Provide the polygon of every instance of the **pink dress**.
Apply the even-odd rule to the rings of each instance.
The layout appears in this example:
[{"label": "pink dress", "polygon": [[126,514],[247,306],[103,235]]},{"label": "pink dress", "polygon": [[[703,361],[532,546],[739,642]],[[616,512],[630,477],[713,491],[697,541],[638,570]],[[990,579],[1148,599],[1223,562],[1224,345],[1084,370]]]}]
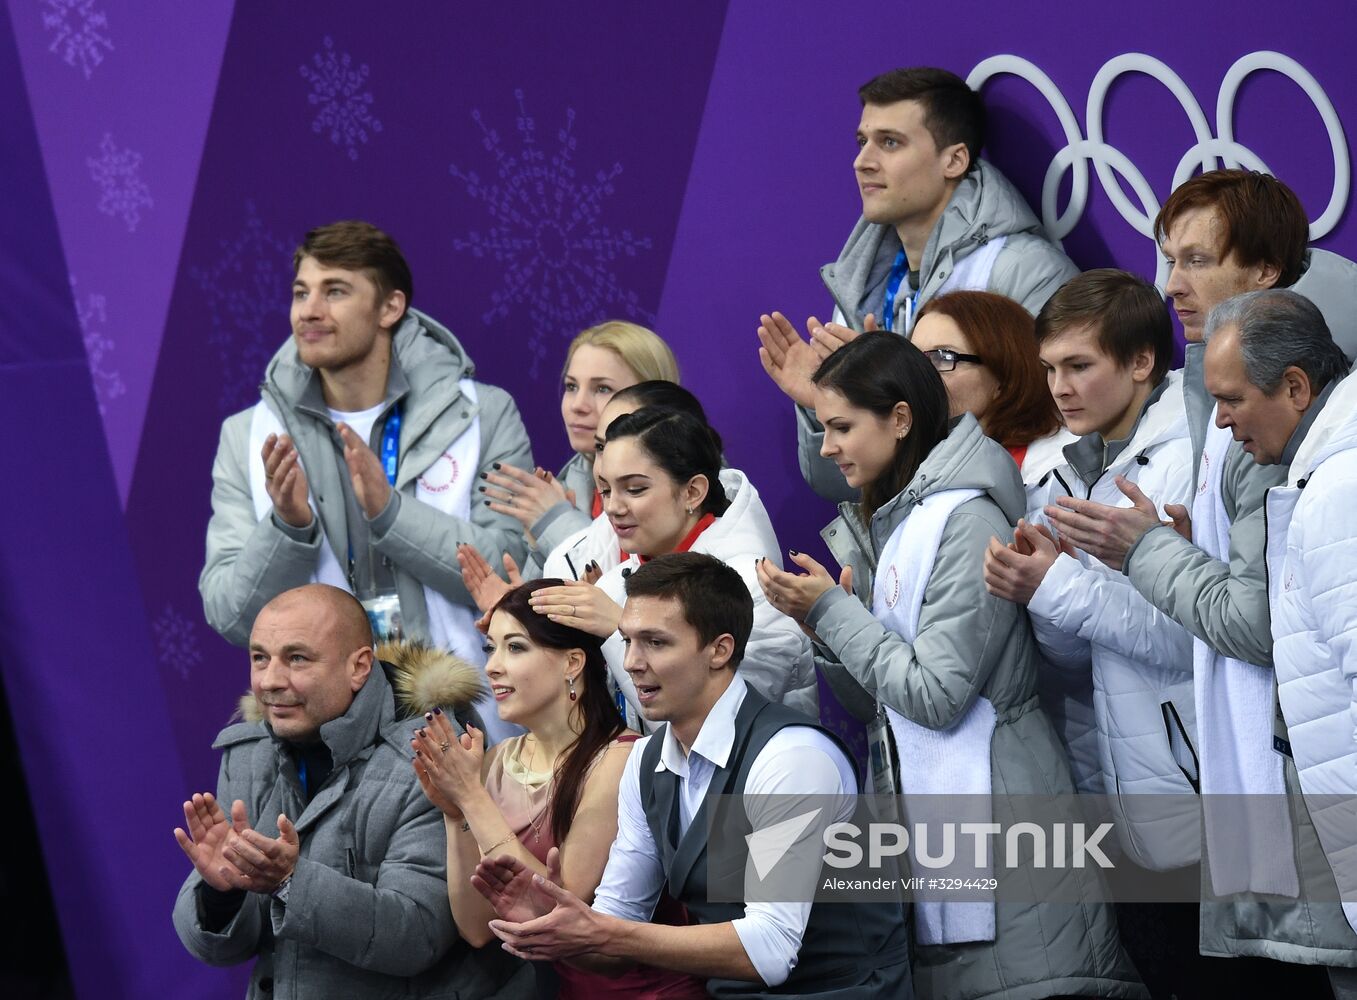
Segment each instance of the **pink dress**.
[{"label": "pink dress", "polygon": [[[486,780],[487,790],[522,845],[545,866],[549,849],[557,845],[552,837],[550,800],[552,773],[529,770],[522,765],[521,756],[525,737],[517,736],[505,741],[495,759]],[[560,983],[559,996],[563,1000],[694,1000],[707,997],[704,980],[681,973],[641,966],[615,978],[580,970],[562,962],[551,963]],[[686,910],[665,893],[657,907],[652,922],[676,925],[688,924]],[[636,734],[618,737],[612,745],[636,741]]]}]

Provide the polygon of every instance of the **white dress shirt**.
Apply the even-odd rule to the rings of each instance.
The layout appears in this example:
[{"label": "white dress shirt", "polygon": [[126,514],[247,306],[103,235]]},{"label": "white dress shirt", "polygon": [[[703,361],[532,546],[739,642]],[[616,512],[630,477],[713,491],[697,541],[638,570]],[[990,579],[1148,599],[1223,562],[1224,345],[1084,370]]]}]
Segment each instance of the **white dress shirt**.
[{"label": "white dress shirt", "polygon": [[[848,816],[857,787],[853,768],[840,748],[825,734],[809,726],[791,726],[776,733],[752,761],[744,792],[751,796],[833,795],[842,798],[842,808],[809,826],[799,839],[820,838],[827,824]],[[592,906],[597,911],[628,920],[649,922],[667,878],[640,800],[640,762],[652,735],[637,741],[624,770],[619,790],[618,832]],[[705,797],[716,768],[726,766],[733,748],[735,718],[749,688],[738,673],[706,718],[687,755],[670,727],[666,727],[656,771],[669,770],[679,777],[680,837],[685,833]],[[794,969],[811,908],[810,902],[749,902],[745,904],[745,916],[731,921],[752,964],[768,987],[782,984]],[[761,815],[757,798],[748,812],[755,831],[787,817]],[[807,900],[816,883],[807,881]]]}]

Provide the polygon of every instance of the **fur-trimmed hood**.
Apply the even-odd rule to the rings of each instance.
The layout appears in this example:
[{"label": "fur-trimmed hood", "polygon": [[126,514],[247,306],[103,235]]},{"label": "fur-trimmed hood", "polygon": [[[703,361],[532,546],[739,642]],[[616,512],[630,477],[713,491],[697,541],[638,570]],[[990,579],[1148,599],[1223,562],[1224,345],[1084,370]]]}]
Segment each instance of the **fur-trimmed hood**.
[{"label": "fur-trimmed hood", "polygon": [[[486,687],[482,673],[475,667],[450,652],[421,641],[410,641],[380,644],[374,652],[393,691],[397,717],[401,720],[420,716],[436,707],[462,714],[470,710],[472,702],[485,693]],[[244,722],[263,722],[263,712],[253,692],[246,692],[238,703],[238,715]]]}]

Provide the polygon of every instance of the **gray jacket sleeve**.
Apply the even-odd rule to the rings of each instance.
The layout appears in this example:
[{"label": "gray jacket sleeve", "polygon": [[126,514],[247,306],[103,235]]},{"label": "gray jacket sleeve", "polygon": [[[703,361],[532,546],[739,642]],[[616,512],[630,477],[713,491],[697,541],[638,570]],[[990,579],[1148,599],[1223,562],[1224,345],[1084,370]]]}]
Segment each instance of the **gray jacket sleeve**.
[{"label": "gray jacket sleeve", "polygon": [[806,620],[823,645],[868,693],[918,724],[935,729],[947,729],[961,717],[984,688],[1006,648],[1010,633],[1027,625],[1018,618],[1026,612],[1018,606],[990,595],[984,585],[982,573],[983,555],[990,538],[1012,532],[999,515],[972,502],[953,513],[944,530],[936,562],[926,589],[915,642],[911,643],[879,622],[859,601],[836,586],[824,594],[811,608]]},{"label": "gray jacket sleeve", "polygon": [[207,620],[225,639],[244,646],[258,611],[278,593],[310,582],[324,538],[314,517],[309,533],[283,527],[272,515],[257,520],[250,487],[248,451],[251,414],[248,410],[224,421],[213,469],[212,514],[207,531],[205,564],[198,581]]},{"label": "gray jacket sleeve", "polygon": [[1130,580],[1148,601],[1221,654],[1269,668],[1273,661],[1265,560],[1266,538],[1264,499],[1268,489],[1285,481],[1287,466],[1259,466],[1236,445],[1230,448],[1222,474],[1222,498],[1229,521],[1229,562],[1218,561],[1177,534],[1169,525],[1152,528],[1129,551],[1125,566]]},{"label": "gray jacket sleeve", "polygon": [[412,780],[398,825],[385,851],[374,885],[314,861],[299,859],[284,903],[269,899],[272,931],[277,938],[294,940],[364,969],[392,976],[414,976],[435,964],[455,940],[456,934],[448,904],[445,871],[446,844],[442,816]]},{"label": "gray jacket sleeve", "polygon": [[857,502],[860,498],[859,490],[849,487],[835,463],[821,456],[820,451],[823,441],[823,428],[810,411],[799,405],[795,406],[797,427],[798,460],[802,476],[815,493],[824,499],[837,503],[846,501]]},{"label": "gray jacket sleeve", "polygon": [[[254,957],[260,950],[267,918],[268,897],[254,893],[247,893],[244,902],[232,920],[218,932],[205,930],[198,892],[202,879],[196,870],[192,870],[179,891],[173,910],[173,924],[182,943],[192,955],[209,965],[226,966],[242,963]],[[246,794],[244,786],[232,785],[227,762],[231,753],[228,749],[221,762],[217,790],[217,801],[229,810],[230,803]]]},{"label": "gray jacket sleeve", "polygon": [[[392,501],[370,524],[374,549],[403,571],[457,603],[475,607],[464,585],[455,554],[458,543],[474,545],[493,567],[500,566],[502,553],[509,552],[521,566],[527,546],[518,520],[490,510],[479,493],[473,492],[469,520],[446,514],[407,495],[393,495]],[[479,415],[482,436],[478,476],[499,463],[526,469],[534,468],[527,434],[513,399],[503,389],[478,383]]]},{"label": "gray jacket sleeve", "polygon": [[1066,282],[1078,274],[1079,270],[1060,248],[1035,234],[1025,233],[1008,237],[1002,250],[996,259],[987,290],[1015,299],[1030,313],[1035,315],[1052,295]]}]

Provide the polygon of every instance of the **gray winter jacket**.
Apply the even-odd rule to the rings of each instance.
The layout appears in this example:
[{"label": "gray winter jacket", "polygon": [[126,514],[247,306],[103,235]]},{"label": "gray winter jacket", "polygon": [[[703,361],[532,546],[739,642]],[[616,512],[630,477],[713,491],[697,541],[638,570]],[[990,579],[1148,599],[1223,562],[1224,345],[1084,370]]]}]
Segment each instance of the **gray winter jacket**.
[{"label": "gray winter jacket", "polygon": [[[1167,527],[1150,529],[1132,549],[1125,564],[1129,579],[1148,600],[1219,652],[1250,663],[1273,665],[1271,618],[1267,587],[1265,499],[1270,488],[1286,483],[1288,465],[1259,466],[1235,442],[1226,455],[1220,494],[1231,523],[1229,564],[1215,560]],[[1290,899],[1243,893],[1220,899],[1211,892],[1208,857],[1203,852],[1200,950],[1203,955],[1264,957],[1291,963],[1357,966],[1357,941],[1334,897],[1333,877],[1303,798],[1295,765],[1289,757],[1284,762],[1285,783],[1290,804],[1295,860],[1300,879],[1300,898]],[[1213,402],[1202,384],[1203,344],[1190,344],[1187,351],[1184,385],[1190,430],[1199,457]]]},{"label": "gray winter jacket", "polygon": [[[521,562],[525,547],[520,523],[472,499],[470,521],[443,513],[414,499],[417,480],[478,417],[480,422],[479,474],[497,461],[531,469],[533,464],[526,432],[513,400],[503,389],[477,382],[475,404],[463,395],[458,382],[475,374],[475,366],[449,330],[420,311],[411,308],[394,334],[386,405],[403,402],[396,487],[386,509],[359,529],[371,537],[375,557],[393,567],[407,637],[430,639],[424,586],[428,585],[455,603],[476,607],[463,583],[456,557],[457,543],[471,543],[496,566],[506,550]],[[250,469],[261,457],[249,453],[252,408],[225,420],[213,469],[212,517],[207,531],[206,562],[198,583],[207,619],[226,639],[244,646],[257,611],[277,594],[311,581],[322,544],[330,545],[341,566],[347,565],[349,534],[345,497],[348,474],[339,441],[319,389],[319,374],[299,361],[295,345],[290,339],[272,359],[261,387],[262,398],[291,434],[299,451],[320,526],[300,530],[284,525],[273,514],[257,519],[251,493]]]},{"label": "gray winter jacket", "polygon": [[301,842],[300,853],[285,904],[265,895],[248,892],[235,916],[217,932],[205,928],[201,877],[193,870],[179,892],[172,919],[181,940],[193,955],[211,965],[234,965],[257,958],[248,988],[250,1000],[307,1000],[311,998],[381,998],[530,997],[531,979],[519,973],[520,964],[497,948],[472,949],[458,939],[447,900],[445,836],[441,814],[423,794],[411,766],[411,719],[438,705],[448,709],[466,706],[481,685],[477,671],[445,654],[387,646],[378,652],[398,662],[376,666],[346,713],[321,727],[321,737],[333,757],[333,771],[307,803],[292,756],[261,720],[251,695],[241,702],[249,720],[224,729],[213,744],[223,752],[216,798],[226,808],[240,798],[255,830],[275,838],[280,812],[292,818]]},{"label": "gray winter jacket", "polygon": [[[822,535],[841,565],[853,565],[860,595],[871,595],[871,577],[883,545],[924,496],[947,489],[976,488],[985,493],[958,506],[947,521],[921,608],[915,642],[911,644],[879,622],[861,601],[834,586],[812,606],[805,622],[818,635],[817,662],[834,692],[861,718],[871,717],[877,699],[922,726],[943,730],[957,723],[980,695],[991,701],[998,715],[990,755],[997,819],[1008,795],[1074,795],[1068,765],[1050,723],[1038,706],[1036,684],[1039,656],[1024,609],[989,595],[982,579],[983,555],[991,537],[1010,538],[1016,521],[1025,511],[1025,492],[1013,460],[1001,446],[984,435],[974,418],[965,414],[925,460],[906,489],[876,512],[866,530],[849,504]],[[1003,902],[1007,886],[1026,886],[1027,869],[995,869],[999,882],[995,940],[991,943],[916,947],[913,967],[918,995],[949,1000],[1034,998],[1063,994],[1133,997],[1148,996],[1119,941],[1111,905]],[[1090,871],[1071,869],[1051,878],[1061,880],[1061,899],[1095,897]]]},{"label": "gray winter jacket", "polygon": [[541,578],[546,559],[555,548],[578,532],[589,527],[593,520],[592,507],[595,494],[592,456],[576,453],[558,473],[557,479],[567,491],[574,490],[576,503],[559,502],[546,511],[531,527],[530,532],[535,541],[528,551],[522,575],[525,580]]},{"label": "gray winter jacket", "polygon": [[[1003,237],[1004,243],[996,258],[985,290],[1011,297],[1034,315],[1064,282],[1078,274],[1078,269],[1046,235],[1022,196],[996,168],[981,159],[957,187],[928,241],[919,273],[918,309],[943,290],[961,262],[988,242]],[[859,219],[837,261],[821,268],[821,275],[835,302],[835,320],[862,331],[865,315],[872,312],[880,322],[887,278],[901,244],[894,227]],[[797,407],[798,451],[802,475],[817,494],[832,501],[857,500],[856,492],[847,486],[834,464],[818,456],[824,432],[810,411]],[[895,330],[908,334],[905,294],[898,297]]]},{"label": "gray winter jacket", "polygon": [[[1221,497],[1230,522],[1230,562],[1217,561],[1166,525],[1150,529],[1130,550],[1123,566],[1130,580],[1148,601],[1217,651],[1250,664],[1272,665],[1272,638],[1270,630],[1265,559],[1266,532],[1263,505],[1267,489],[1286,481],[1286,465],[1259,466],[1235,441],[1227,451],[1221,484]],[[1184,398],[1194,449],[1194,476],[1200,477],[1199,463],[1213,401],[1205,392],[1202,366],[1205,344],[1191,344],[1187,347],[1184,374]]]},{"label": "gray winter jacket", "polygon": [[1307,297],[1319,307],[1329,327],[1333,339],[1343,351],[1350,362],[1357,359],[1357,263],[1334,253],[1316,248],[1306,250],[1303,272],[1291,289]]}]

